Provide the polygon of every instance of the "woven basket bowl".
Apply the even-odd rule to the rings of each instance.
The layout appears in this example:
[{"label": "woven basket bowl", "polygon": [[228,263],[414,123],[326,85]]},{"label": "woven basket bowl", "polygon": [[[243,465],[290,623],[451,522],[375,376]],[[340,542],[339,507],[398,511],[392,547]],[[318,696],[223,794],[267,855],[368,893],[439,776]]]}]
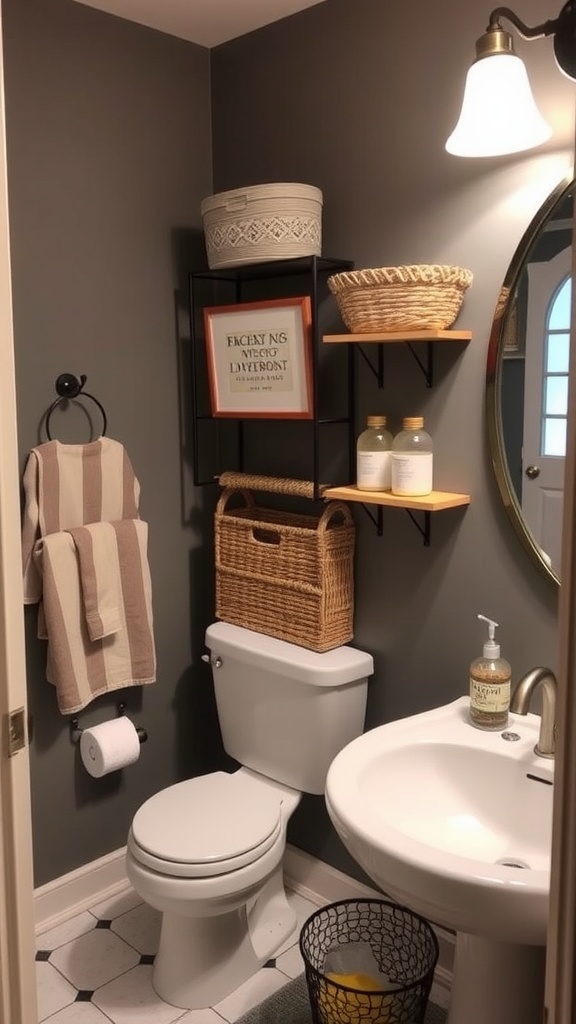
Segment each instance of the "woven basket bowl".
[{"label": "woven basket bowl", "polygon": [[460,310],[466,290],[472,282],[472,272],[458,267],[439,265],[411,265],[342,272],[328,278],[329,288],[336,298],[344,324],[353,333],[426,329],[446,329],[453,324]]}]

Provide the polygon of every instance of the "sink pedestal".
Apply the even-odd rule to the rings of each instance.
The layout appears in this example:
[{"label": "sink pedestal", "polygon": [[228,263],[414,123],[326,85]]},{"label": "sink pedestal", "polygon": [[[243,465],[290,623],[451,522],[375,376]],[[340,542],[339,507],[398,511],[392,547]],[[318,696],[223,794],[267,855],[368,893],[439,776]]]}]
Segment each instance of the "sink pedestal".
[{"label": "sink pedestal", "polygon": [[541,1024],[543,1017],[546,948],[537,946],[517,945],[497,942],[460,932],[457,936],[452,989],[448,1024],[535,1024]]}]

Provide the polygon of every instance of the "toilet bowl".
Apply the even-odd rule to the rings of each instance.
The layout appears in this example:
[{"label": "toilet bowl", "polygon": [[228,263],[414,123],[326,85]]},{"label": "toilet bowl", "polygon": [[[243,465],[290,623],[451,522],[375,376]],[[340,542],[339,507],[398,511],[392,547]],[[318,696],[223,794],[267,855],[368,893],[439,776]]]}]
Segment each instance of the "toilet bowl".
[{"label": "toilet bowl", "polygon": [[240,765],[234,772],[214,772],[175,784],[149,798],[136,813],[127,840],[126,868],[129,880],[144,901],[162,913],[160,941],[153,972],[153,986],[161,999],[185,1010],[214,1006],[253,974],[296,932],[297,918],[287,900],[283,880],[283,861],[289,820],[304,792],[322,793],[329,764],[343,746],[363,730],[368,676],[372,670],[371,656],[347,647],[320,654],[228,624],[216,623],[206,631],[224,748]]},{"label": "toilet bowl", "polygon": [[161,999],[187,1009],[213,1006],[259,969],[294,931],[298,921],[285,896],[282,869],[288,819],[300,800],[300,794],[244,768],[230,774],[219,772],[181,782],[153,796],[138,810],[129,833],[127,848],[127,872],[129,880],[146,902],[163,913],[160,942],[154,969],[154,987]]}]

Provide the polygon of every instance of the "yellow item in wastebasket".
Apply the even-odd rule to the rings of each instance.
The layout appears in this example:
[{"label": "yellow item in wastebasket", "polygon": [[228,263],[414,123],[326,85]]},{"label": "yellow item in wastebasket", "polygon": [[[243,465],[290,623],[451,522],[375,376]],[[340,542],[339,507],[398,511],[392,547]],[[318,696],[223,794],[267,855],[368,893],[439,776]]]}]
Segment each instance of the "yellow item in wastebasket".
[{"label": "yellow item in wastebasket", "polygon": [[362,973],[341,974],[337,973],[327,973],[326,977],[338,984],[363,991],[381,991],[381,985],[368,974]]},{"label": "yellow item in wastebasket", "polygon": [[[321,990],[319,994],[320,1005],[326,1024],[363,1024],[367,1020],[373,1024],[393,1024],[396,1019],[393,1003],[388,1002],[387,993],[383,993],[381,984],[367,974],[361,973],[342,974],[328,972],[325,976],[327,980],[346,987],[350,991],[338,990],[329,991]],[[382,993],[382,998],[375,1000],[370,996],[370,992]]]}]

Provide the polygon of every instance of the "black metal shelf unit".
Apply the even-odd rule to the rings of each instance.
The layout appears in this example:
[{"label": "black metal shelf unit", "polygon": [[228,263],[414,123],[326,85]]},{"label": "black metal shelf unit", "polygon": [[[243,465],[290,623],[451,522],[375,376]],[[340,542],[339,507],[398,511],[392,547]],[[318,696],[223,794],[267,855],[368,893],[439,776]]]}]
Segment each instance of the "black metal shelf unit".
[{"label": "black metal shelf unit", "polygon": [[[342,416],[320,417],[319,353],[322,337],[319,320],[319,308],[321,297],[328,275],[353,268],[353,262],[321,256],[310,256],[246,265],[227,269],[194,271],[189,274],[190,325],[192,348],[191,358],[192,384],[191,390],[192,416],[193,480],[196,487],[215,482],[213,476],[203,479],[200,470],[200,422],[214,420],[209,411],[204,412],[207,394],[205,345],[202,310],[205,305],[239,304],[250,300],[276,297],[282,282],[282,295],[306,294],[310,296],[311,310],[312,350],[313,416],[309,422],[312,437],[312,473],[315,500],[321,497],[321,460],[320,456],[321,428],[328,424],[345,424],[348,431],[348,466],[349,478],[353,478],[354,470],[353,459],[354,447],[350,433],[354,426],[355,388],[353,346],[347,346],[346,413]],[[245,471],[245,420],[240,416],[232,420],[236,426],[236,458],[238,471]],[[272,286],[278,281],[276,292]],[[219,471],[230,467],[219,466]]]}]

